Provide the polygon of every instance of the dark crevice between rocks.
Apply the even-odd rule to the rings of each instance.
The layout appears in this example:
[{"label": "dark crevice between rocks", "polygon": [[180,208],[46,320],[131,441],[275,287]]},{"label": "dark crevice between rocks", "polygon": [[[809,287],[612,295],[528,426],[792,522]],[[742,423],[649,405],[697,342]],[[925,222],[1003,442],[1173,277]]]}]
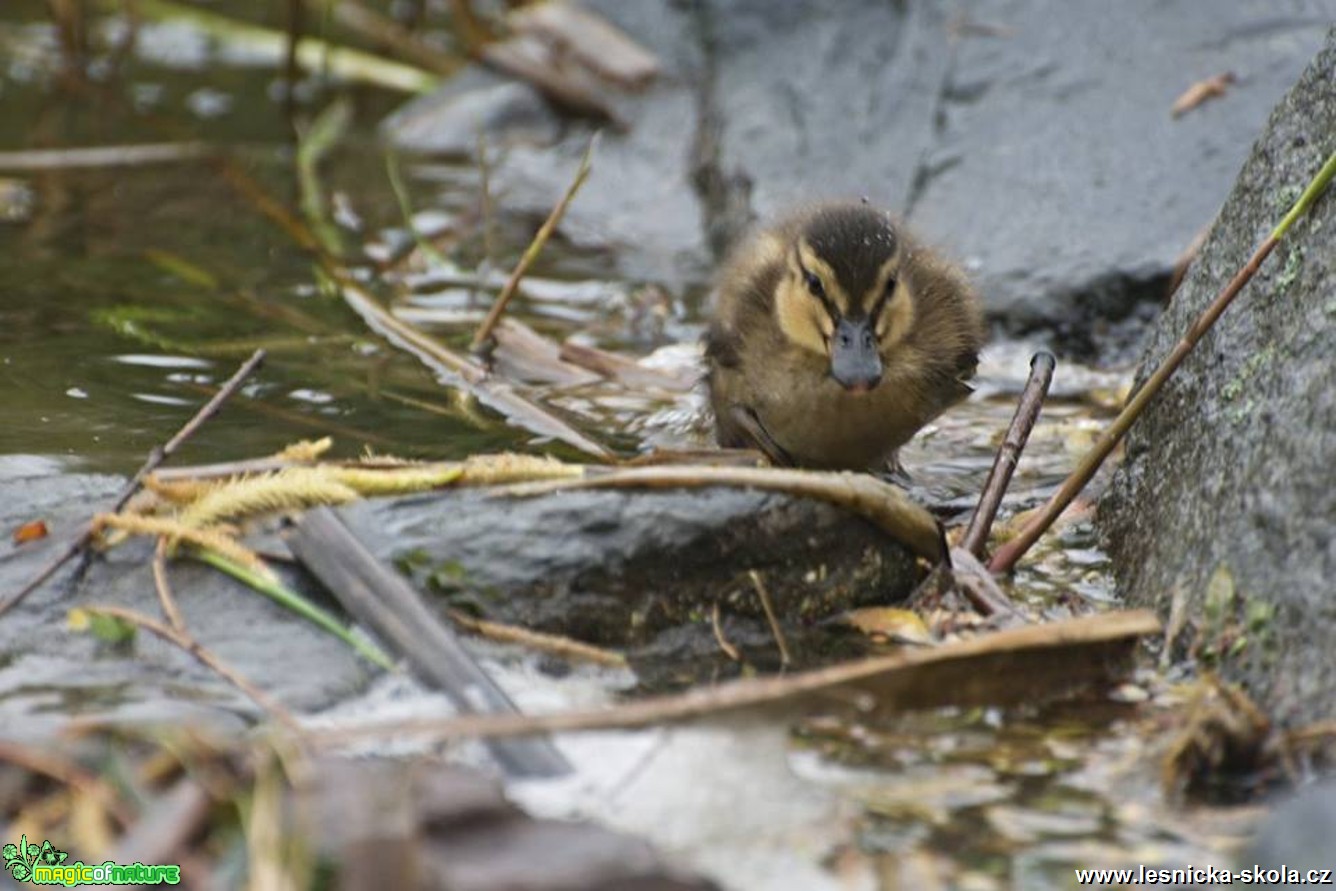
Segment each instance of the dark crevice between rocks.
[{"label": "dark crevice between rocks", "polygon": [[1032,317],[1012,311],[992,314],[992,322],[1006,333],[1018,336],[1041,335],[1059,357],[1104,367],[1129,364],[1140,356],[1151,326],[1164,308],[1173,274],[1172,268],[1147,267],[1140,269],[1118,269],[1103,274],[1075,289],[1044,295],[1046,304],[1067,307],[1067,312],[1058,317],[1036,315]]},{"label": "dark crevice between rocks", "polygon": [[701,201],[702,225],[710,251],[716,259],[722,258],[756,218],[751,201],[752,180],[741,170],[725,171],[722,159],[722,141],[723,121],[717,93],[717,43],[714,36],[713,17],[708,0],[698,0],[689,7],[701,51],[702,71],[698,86],[696,129],[689,160],[690,180]]}]

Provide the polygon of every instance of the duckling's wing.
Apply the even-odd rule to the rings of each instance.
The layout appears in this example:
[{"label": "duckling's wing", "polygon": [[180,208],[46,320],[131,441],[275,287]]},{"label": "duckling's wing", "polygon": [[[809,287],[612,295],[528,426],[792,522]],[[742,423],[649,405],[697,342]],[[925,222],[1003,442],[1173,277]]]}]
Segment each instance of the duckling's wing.
[{"label": "duckling's wing", "polygon": [[734,424],[743,431],[753,447],[765,454],[772,464],[781,467],[795,467],[797,462],[776,442],[752,408],[734,404],[729,413]]}]

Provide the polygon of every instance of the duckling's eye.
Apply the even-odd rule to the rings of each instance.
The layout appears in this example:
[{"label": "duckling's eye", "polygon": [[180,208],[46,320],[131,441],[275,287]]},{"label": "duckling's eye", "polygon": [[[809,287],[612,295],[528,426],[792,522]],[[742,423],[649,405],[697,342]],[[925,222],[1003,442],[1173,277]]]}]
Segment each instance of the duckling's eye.
[{"label": "duckling's eye", "polygon": [[896,278],[892,276],[887,279],[884,290],[884,294],[887,299],[893,296],[898,282]]},{"label": "duckling's eye", "polygon": [[824,287],[819,277],[811,271],[804,269],[803,274],[804,280],[808,289],[813,296],[819,299],[825,299],[825,293]]}]

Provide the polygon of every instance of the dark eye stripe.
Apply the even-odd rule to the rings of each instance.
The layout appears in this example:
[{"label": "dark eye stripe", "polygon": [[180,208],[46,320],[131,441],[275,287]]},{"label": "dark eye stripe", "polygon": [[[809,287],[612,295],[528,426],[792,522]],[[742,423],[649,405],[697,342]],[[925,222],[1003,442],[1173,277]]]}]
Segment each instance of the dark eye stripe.
[{"label": "dark eye stripe", "polygon": [[800,260],[799,268],[810,294],[821,303],[832,321],[839,319],[841,315],[830,299],[819,277],[802,265]]},{"label": "dark eye stripe", "polygon": [[810,271],[803,269],[803,273],[807,287],[813,296],[822,297],[825,295],[824,287],[820,279],[817,275]]},{"label": "dark eye stripe", "polygon": [[881,313],[889,302],[894,292],[898,282],[895,276],[890,276],[887,280],[881,292],[874,301],[868,313],[868,317],[874,325]]}]

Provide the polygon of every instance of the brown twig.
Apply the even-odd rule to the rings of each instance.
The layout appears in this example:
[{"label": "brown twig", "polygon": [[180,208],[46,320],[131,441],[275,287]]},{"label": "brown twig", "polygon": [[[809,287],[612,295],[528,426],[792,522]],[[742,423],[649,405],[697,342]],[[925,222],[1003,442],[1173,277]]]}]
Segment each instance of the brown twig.
[{"label": "brown twig", "polygon": [[721,605],[716,601],[713,605],[711,613],[711,624],[714,637],[722,652],[731,660],[735,662],[742,662],[741,656],[735,645],[728,641],[723,630],[721,620]]},{"label": "brown twig", "polygon": [[1159,633],[1160,625],[1152,612],[1141,610],[1096,615],[999,631],[931,648],[921,648],[800,673],[739,680],[677,694],[649,697],[609,708],[535,715],[505,714],[474,714],[442,719],[410,719],[308,732],[306,739],[314,746],[342,745],[361,739],[391,738],[446,739],[471,737],[489,739],[557,732],[639,728],[702,718],[711,715],[790,702],[799,704],[840,691],[857,692],[877,701],[882,708],[932,708],[947,704],[1011,701],[1023,696],[1034,697],[1038,688],[1071,690],[1071,685],[1108,678],[1118,652],[1125,654],[1139,637]]},{"label": "brown twig", "polygon": [[[166,460],[208,420],[212,417],[264,360],[265,350],[257,350],[252,355],[208,402],[165,444],[154,448],[143,465],[120,492],[112,508],[112,514],[122,510],[139,488],[144,478]],[[85,549],[91,540],[94,531],[90,522],[63,551],[20,591],[0,603],[0,616],[19,603],[49,578],[70,559]]]},{"label": "brown twig", "polygon": [[952,561],[951,569],[957,588],[980,614],[990,617],[1000,616],[1013,620],[1027,621],[1024,615],[1011,601],[998,585],[992,575],[972,551],[960,547],[951,549]]},{"label": "brown twig", "polygon": [[587,146],[574,179],[540,228],[514,269],[470,343],[470,352],[481,354],[491,339],[493,331],[529,268],[536,259],[564,216],[570,204],[591,171],[592,156],[598,141],[597,132]]},{"label": "brown twig", "polygon": [[568,659],[583,661],[610,667],[627,667],[626,658],[621,653],[595,646],[563,636],[539,632],[513,625],[486,620],[475,617],[456,609],[447,609],[447,614],[452,622],[473,633],[494,641],[515,644]]},{"label": "brown twig", "polygon": [[1145,383],[1135,392],[1119,415],[1101,435],[1059,489],[1013,540],[998,550],[988,564],[990,571],[1000,573],[1009,571],[1061,514],[1092,477],[1156,394],[1257,271],[1295,221],[1303,215],[1336,175],[1336,152],[1333,152],[1292,208],[1270,234],[1258,247],[1245,265],[1192,323],[1182,338]]},{"label": "brown twig", "polygon": [[159,165],[166,163],[192,161],[211,156],[218,151],[217,146],[202,142],[179,141],[147,144],[23,150],[0,152],[0,170],[13,171],[42,171],[130,166]]},{"label": "brown twig", "polygon": [[434,371],[462,382],[463,387],[485,404],[504,415],[509,421],[539,435],[556,438],[591,456],[604,461],[611,460],[612,454],[604,447],[524,396],[508,383],[491,378],[479,364],[453,351],[397,318],[380,305],[369,291],[350,276],[336,270],[327,270],[340,282],[345,303],[362,318],[369,328],[398,348],[409,352]]},{"label": "brown twig", "polygon": [[152,562],[152,570],[156,589],[164,615],[173,629],[179,632],[185,632],[185,624],[168,582],[166,571],[166,562],[169,543],[167,536],[160,536],[157,541]]},{"label": "brown twig", "polygon": [[437,74],[448,77],[457,73],[463,64],[462,58],[448,54],[424,42],[408,29],[381,13],[355,0],[339,0],[334,7],[334,17],[342,25],[391,48],[396,56]]},{"label": "brown twig", "polygon": [[87,613],[118,619],[143,629],[184,651],[238,689],[288,730],[299,735],[303,733],[303,729],[290,712],[268,694],[254,685],[251,681],[220,660],[214,653],[205,647],[185,629],[174,629],[138,611],[116,606],[105,605],[82,607]]},{"label": "brown twig", "polygon": [[749,570],[749,576],[755,589],[776,642],[781,656],[781,666],[786,670],[791,663],[791,659],[785,636],[779,623],[773,607],[772,600],[759,572],[755,570]]},{"label": "brown twig", "polygon": [[990,530],[1020,457],[1041,410],[1053,376],[1056,360],[1052,354],[1042,350],[1032,357],[1029,376],[1009,427],[985,482],[979,501],[960,545],[976,557],[982,557]]},{"label": "brown twig", "polygon": [[[315,254],[323,271],[340,286],[345,303],[360,316],[370,329],[396,346],[411,353],[430,368],[443,376],[462,379],[463,387],[482,402],[505,416],[507,420],[538,435],[556,438],[593,457],[606,462],[614,457],[609,451],[521,393],[508,383],[491,381],[485,368],[453,351],[397,318],[381,306],[369,289],[324,251],[319,242],[304,223],[273,197],[239,165],[224,156],[217,168],[230,184],[250,200],[258,211],[284,230],[299,245]],[[373,434],[362,434],[363,438],[372,439]]]},{"label": "brown twig", "polygon": [[96,800],[124,826],[132,825],[134,821],[133,813],[118,796],[114,788],[93,772],[63,755],[54,754],[47,746],[39,749],[15,742],[0,739],[0,762],[8,763],[28,772],[45,776],[61,784],[87,793]]}]

